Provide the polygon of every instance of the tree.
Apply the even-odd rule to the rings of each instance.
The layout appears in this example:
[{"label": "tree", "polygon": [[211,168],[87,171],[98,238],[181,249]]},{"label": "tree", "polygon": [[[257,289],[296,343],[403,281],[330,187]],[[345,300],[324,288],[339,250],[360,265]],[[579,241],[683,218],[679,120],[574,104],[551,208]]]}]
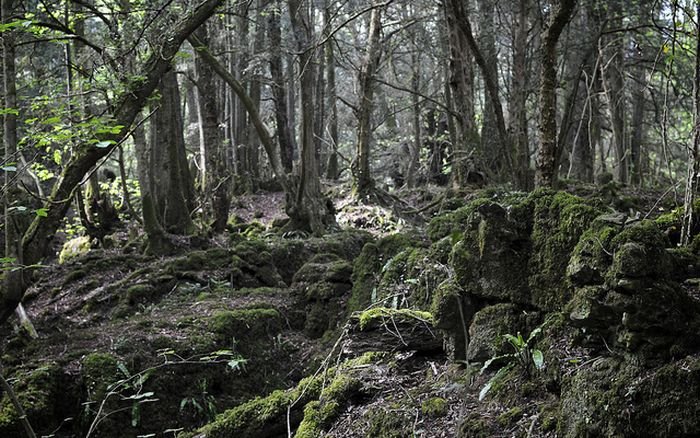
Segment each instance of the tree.
[{"label": "tree", "polygon": [[370,157],[371,151],[370,147],[372,132],[371,116],[374,108],[373,102],[374,98],[375,79],[374,77],[378,68],[381,56],[381,34],[382,30],[381,15],[382,8],[375,4],[372,10],[370,20],[366,55],[359,73],[359,104],[357,108],[358,128],[355,160],[353,164],[353,194],[355,199],[365,201],[369,198],[373,191],[374,185],[370,172]]},{"label": "tree", "polygon": [[540,106],[540,118],[539,123],[540,143],[537,153],[537,165],[535,179],[535,187],[553,187],[558,179],[556,162],[557,152],[556,101],[557,75],[556,71],[557,61],[557,44],[563,31],[573,14],[576,4],[576,0],[559,0],[551,4],[550,21],[543,31],[541,46],[539,50],[539,56],[541,65],[539,98]]}]

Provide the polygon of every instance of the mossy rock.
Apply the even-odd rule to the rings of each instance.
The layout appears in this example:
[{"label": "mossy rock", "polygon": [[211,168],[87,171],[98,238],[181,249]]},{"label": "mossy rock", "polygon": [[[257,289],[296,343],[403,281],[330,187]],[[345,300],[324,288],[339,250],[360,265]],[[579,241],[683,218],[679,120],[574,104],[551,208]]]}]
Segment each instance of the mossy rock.
[{"label": "mossy rock", "polygon": [[63,264],[86,254],[91,250],[91,240],[89,236],[81,236],[69,240],[64,243],[60,252],[58,260],[59,264]]},{"label": "mossy rock", "polygon": [[216,270],[225,268],[230,262],[231,253],[226,249],[220,248],[214,248],[207,250],[199,250],[193,251],[184,256],[178,257],[169,262],[165,270],[168,274],[178,275],[187,272],[196,272]]},{"label": "mossy rock", "polygon": [[389,410],[382,407],[365,412],[364,419],[369,425],[366,436],[380,438],[402,438],[412,436],[413,420],[413,412],[406,410]]},{"label": "mossy rock", "polygon": [[506,209],[497,203],[485,202],[478,206],[471,217],[470,222],[461,240],[454,246],[450,259],[450,265],[454,271],[456,280],[463,290],[475,296],[489,300],[505,301],[525,304],[530,302],[527,278],[529,251],[529,246],[527,233],[522,224],[511,220]]},{"label": "mossy rock", "polygon": [[[14,391],[27,416],[30,423],[36,432],[40,434],[49,434],[59,426],[63,420],[61,416],[67,406],[61,406],[77,402],[69,396],[61,393],[60,382],[62,374],[61,368],[56,363],[48,363],[32,370],[15,372],[11,380]],[[3,390],[3,395],[0,401],[0,436],[7,437],[18,437],[25,436],[25,432],[16,409],[7,394]]]},{"label": "mossy rock", "polygon": [[529,271],[528,280],[532,296],[532,304],[545,311],[553,311],[559,309],[568,302],[572,294],[571,286],[566,283],[566,274],[570,257],[583,233],[590,227],[594,219],[601,214],[601,210],[587,201],[575,196],[562,192],[553,193],[545,192],[535,192],[527,201],[533,203],[533,213],[531,238],[532,252],[529,261]]},{"label": "mossy rock", "polygon": [[558,435],[565,438],[587,436],[694,436],[700,428],[700,404],[692,402],[700,392],[700,359],[689,357],[652,370],[642,369],[622,360],[611,358],[601,358],[566,380],[562,389],[561,414],[558,425]]},{"label": "mossy rock", "polygon": [[248,308],[246,309],[240,309],[220,311],[216,313],[209,319],[208,324],[210,330],[215,333],[221,342],[226,343],[235,339],[243,351],[253,348],[252,344],[271,338],[278,334],[282,329],[282,318],[280,314],[276,309],[270,308]]},{"label": "mossy rock", "polygon": [[296,273],[291,287],[292,295],[296,301],[296,306],[303,310],[302,316],[304,332],[310,337],[315,338],[321,337],[328,330],[335,329],[343,313],[343,305],[352,288],[351,278],[352,274],[352,265],[347,261],[333,254],[320,254],[315,256]]},{"label": "mossy rock", "polygon": [[496,435],[495,431],[493,431],[488,421],[477,412],[470,412],[460,423],[457,430],[457,438],[490,438]]},{"label": "mossy rock", "polygon": [[493,357],[512,352],[512,348],[504,339],[505,334],[515,335],[520,332],[525,338],[537,326],[540,316],[538,312],[525,312],[516,305],[509,303],[502,303],[486,307],[476,312],[469,328],[469,345],[467,351],[467,360],[483,362]]},{"label": "mossy rock", "polygon": [[373,242],[367,243],[358,257],[354,261],[352,278],[353,284],[352,294],[348,302],[348,312],[361,311],[365,309],[371,304],[377,301],[376,294],[381,276],[381,272],[386,263],[403,250],[412,247],[427,246],[427,242],[419,236],[411,234],[393,234]]},{"label": "mossy rock", "polygon": [[355,359],[348,360],[315,376],[302,379],[296,387],[286,391],[278,390],[265,397],[259,397],[220,414],[215,421],[198,430],[195,436],[205,438],[254,437],[269,438],[287,435],[288,424],[294,429],[305,419],[306,424],[301,432],[311,437],[323,427],[323,422],[314,421],[319,419],[329,421],[338,414],[340,407],[362,386],[355,374],[361,372],[362,366],[375,362],[381,358],[377,354],[369,353]]},{"label": "mossy rock", "polygon": [[99,402],[103,400],[106,394],[107,388],[110,385],[125,377],[119,372],[119,360],[113,355],[106,353],[92,353],[83,358],[81,362],[82,369],[81,376],[85,387],[87,391],[89,400],[95,402]]}]

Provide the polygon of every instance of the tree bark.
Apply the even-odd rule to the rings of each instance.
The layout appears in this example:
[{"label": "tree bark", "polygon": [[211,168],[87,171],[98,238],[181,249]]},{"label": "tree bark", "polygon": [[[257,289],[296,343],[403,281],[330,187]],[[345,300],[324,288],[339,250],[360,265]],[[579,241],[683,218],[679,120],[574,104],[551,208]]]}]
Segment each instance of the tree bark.
[{"label": "tree bark", "polygon": [[[201,182],[206,204],[205,209],[212,219],[211,228],[214,233],[224,232],[226,226],[230,204],[229,186],[225,163],[222,136],[219,128],[218,111],[218,100],[214,70],[208,62],[204,59],[200,50],[195,50],[195,67],[197,75],[198,103],[198,110],[201,120],[203,157],[205,163],[202,167],[202,177]],[[194,33],[202,45],[209,45],[209,34],[206,23]]]},{"label": "tree bark", "polygon": [[[104,157],[127,137],[129,128],[166,71],[171,68],[171,62],[183,41],[200,25],[213,14],[223,0],[203,0],[180,20],[172,25],[140,69],[142,73],[138,78],[132,78],[125,83],[125,90],[114,99],[110,109],[115,126],[124,126],[117,134],[101,134],[97,140],[113,142],[108,147],[98,148],[91,144],[82,145],[66,164],[45,205],[46,216],[37,216],[22,237],[22,248],[25,265],[32,265],[40,261],[46,254],[53,237],[70,205],[74,192],[86,174]],[[4,290],[0,306],[0,322],[6,321],[23,296],[25,287]]]},{"label": "tree bark", "polygon": [[487,61],[475,39],[469,18],[460,0],[447,0],[451,5],[459,29],[468,46],[471,51],[475,61],[481,71],[486,90],[491,100],[496,121],[497,132],[501,150],[501,156],[505,164],[505,168],[510,171],[512,177],[513,169],[511,153],[511,142],[506,128],[504,115],[498,92],[498,84],[496,75],[491,70]]},{"label": "tree bark", "polygon": [[514,8],[514,17],[517,16],[517,24],[515,30],[513,45],[513,71],[511,81],[511,103],[510,110],[511,130],[515,148],[515,171],[518,189],[529,190],[532,185],[530,173],[530,155],[526,108],[528,92],[527,88],[528,80],[527,51],[528,47],[527,38],[529,24],[528,15],[530,4],[530,0],[519,0]]},{"label": "tree bark", "polygon": [[277,127],[277,134],[279,146],[279,154],[284,171],[288,173],[292,171],[293,167],[293,158],[295,147],[294,140],[290,128],[290,122],[288,116],[287,89],[285,83],[281,51],[282,40],[281,35],[281,2],[277,0],[276,5],[276,9],[270,12],[268,24],[268,31],[270,47],[270,70],[272,82],[272,93],[275,105],[275,119]]},{"label": "tree bark", "polygon": [[[331,39],[324,47],[325,53],[326,83],[326,106],[328,110],[328,127],[330,148],[328,160],[326,168],[326,177],[331,180],[338,180],[340,173],[338,158],[338,142],[339,138],[338,125],[337,90],[336,89],[336,63],[334,46],[335,41]],[[330,24],[330,7],[327,0],[324,9],[325,22]]]},{"label": "tree bark", "polygon": [[552,19],[543,32],[540,53],[541,74],[540,79],[540,111],[539,130],[541,143],[537,153],[537,165],[535,183],[536,187],[552,187],[556,184],[557,178],[556,160],[557,152],[556,99],[557,77],[556,71],[557,59],[556,47],[560,36],[573,14],[577,0],[561,0],[553,4]]},{"label": "tree bark", "polygon": [[374,184],[371,174],[370,164],[372,128],[371,117],[374,106],[373,106],[375,83],[375,76],[381,56],[381,49],[380,42],[382,25],[381,20],[381,7],[375,7],[371,13],[366,56],[359,73],[359,86],[358,125],[358,131],[355,162],[353,164],[353,194],[356,200],[366,201],[374,188]]},{"label": "tree bark", "polygon": [[301,160],[299,184],[293,199],[288,199],[286,211],[290,218],[287,228],[291,229],[299,229],[311,232],[315,235],[322,235],[330,228],[336,226],[335,213],[331,202],[323,196],[319,179],[316,152],[314,148],[314,101],[315,69],[313,63],[315,49],[313,43],[313,27],[305,4],[300,0],[288,0],[290,17],[299,55],[299,65],[301,72],[301,85],[300,89],[301,99]]}]

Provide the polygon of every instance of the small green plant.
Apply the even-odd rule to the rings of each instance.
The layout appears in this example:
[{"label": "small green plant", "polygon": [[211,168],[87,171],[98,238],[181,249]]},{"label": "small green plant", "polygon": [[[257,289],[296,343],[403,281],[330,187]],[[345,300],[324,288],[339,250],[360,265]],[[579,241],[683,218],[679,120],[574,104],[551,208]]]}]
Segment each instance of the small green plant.
[{"label": "small green plant", "polygon": [[480,401],[484,399],[493,386],[503,378],[515,365],[519,365],[523,373],[529,377],[532,373],[533,368],[539,371],[545,368],[544,356],[541,350],[532,348],[531,344],[537,335],[541,333],[543,327],[538,327],[531,332],[526,340],[519,331],[516,336],[507,333],[503,337],[513,348],[514,352],[502,355],[495,356],[484,363],[480,373],[485,372],[495,362],[506,362],[506,364],[500,368],[481,390],[479,396]]},{"label": "small green plant", "polygon": [[204,419],[208,422],[212,421],[217,414],[216,401],[215,397],[208,392],[208,383],[205,377],[197,383],[198,391],[199,392],[197,396],[184,397],[180,403],[180,412],[183,413],[189,409],[193,410],[196,416],[205,418]]}]

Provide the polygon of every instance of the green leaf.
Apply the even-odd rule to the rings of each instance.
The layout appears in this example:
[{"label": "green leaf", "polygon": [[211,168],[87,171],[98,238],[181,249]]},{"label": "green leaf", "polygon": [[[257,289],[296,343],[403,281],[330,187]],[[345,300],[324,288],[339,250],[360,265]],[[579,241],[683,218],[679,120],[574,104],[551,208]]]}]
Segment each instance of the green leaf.
[{"label": "green leaf", "polygon": [[542,351],[536,349],[532,351],[532,356],[533,362],[537,370],[542,370],[544,367],[544,357]]},{"label": "green leaf", "polygon": [[483,400],[496,382],[497,382],[512,368],[512,364],[510,364],[502,368],[493,376],[481,390],[479,394],[479,401],[483,401]]},{"label": "green leaf", "polygon": [[36,216],[41,217],[46,217],[48,216],[48,212],[46,208],[42,208],[35,210]]},{"label": "green leaf", "polygon": [[531,332],[527,340],[528,345],[532,339],[533,340],[537,335],[541,333],[542,329],[541,327],[537,327]]},{"label": "green leaf", "polygon": [[19,114],[19,110],[15,108],[3,108],[1,109],[0,110],[0,115],[4,115],[9,114],[18,116]]}]

